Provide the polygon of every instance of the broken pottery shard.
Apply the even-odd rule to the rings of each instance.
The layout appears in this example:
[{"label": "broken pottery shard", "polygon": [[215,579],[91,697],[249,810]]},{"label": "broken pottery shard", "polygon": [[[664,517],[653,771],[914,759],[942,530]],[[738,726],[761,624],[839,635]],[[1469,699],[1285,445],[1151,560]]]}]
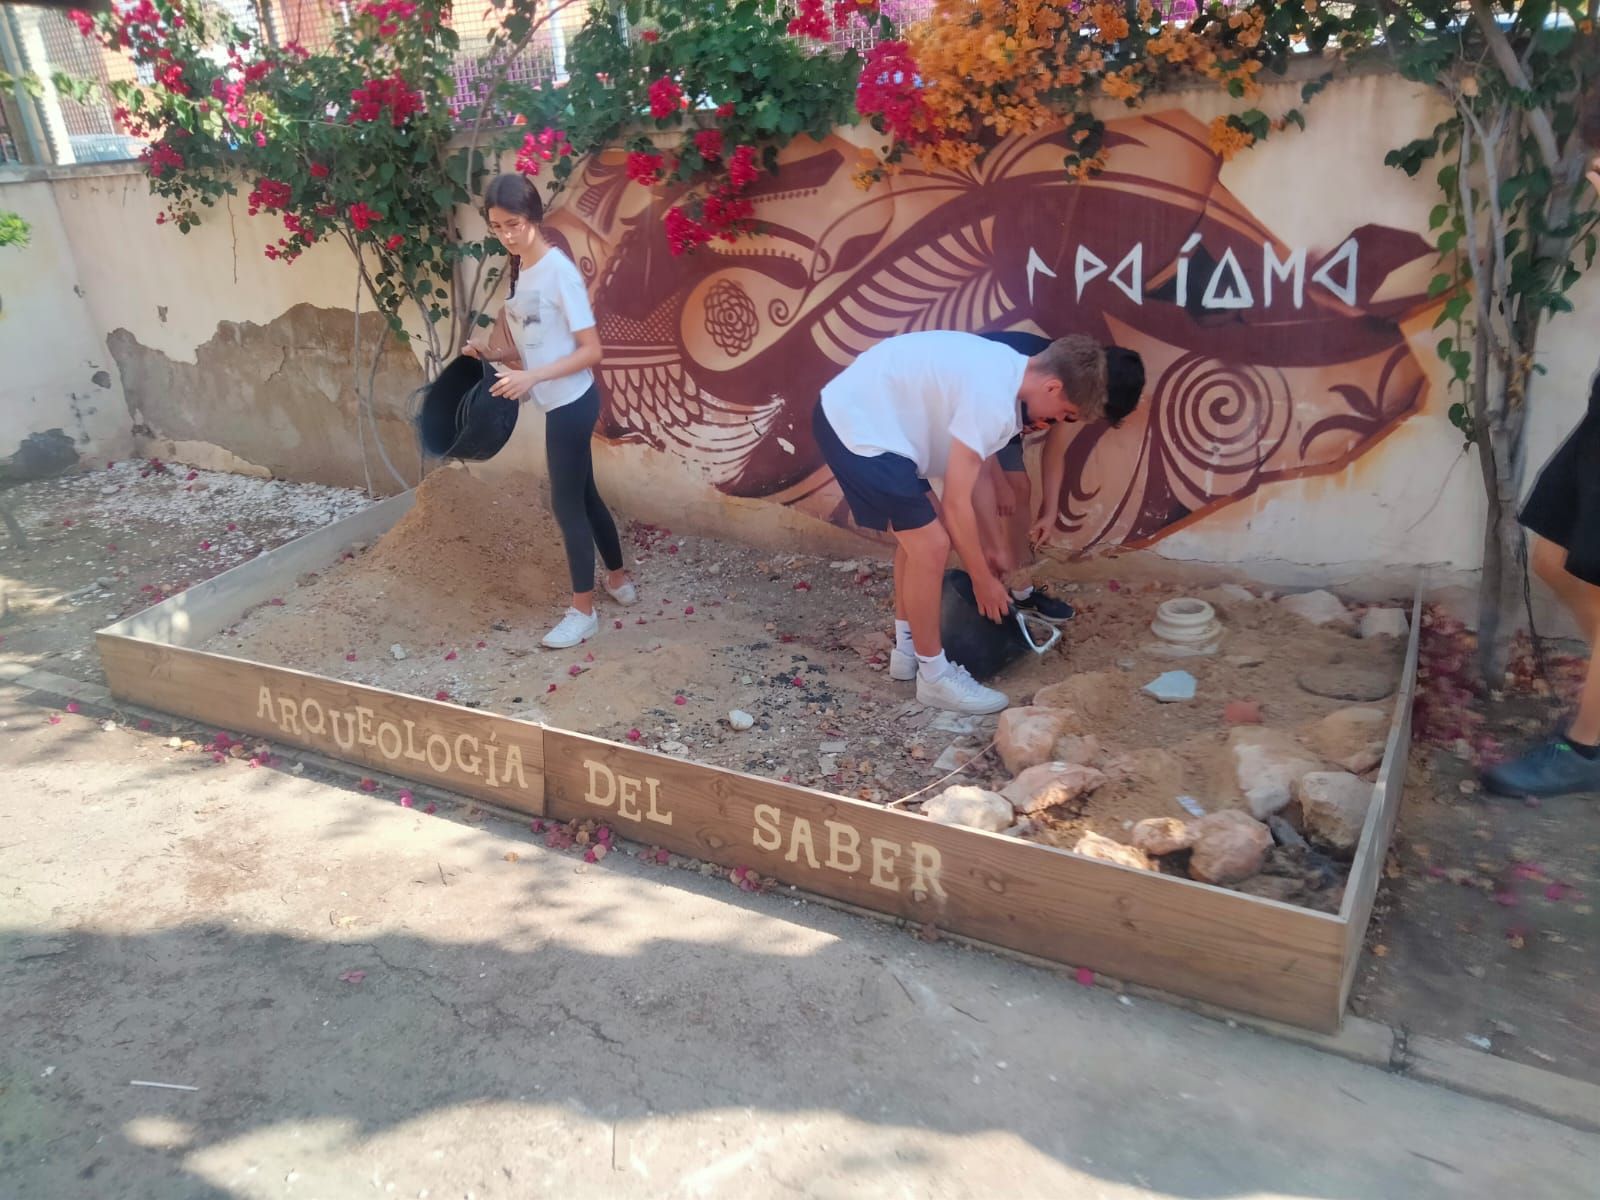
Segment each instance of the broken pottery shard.
[{"label": "broken pottery shard", "polygon": [[1194,826],[1195,837],[1190,864],[1190,874],[1201,881],[1216,884],[1238,883],[1260,872],[1273,839],[1268,827],[1240,810],[1225,810],[1202,817]]},{"label": "broken pottery shard", "polygon": [[391,645],[390,652],[394,659],[399,660],[404,660],[407,656],[405,649],[400,644],[396,643]]},{"label": "broken pottery shard", "polygon": [[1374,791],[1373,785],[1352,774],[1341,772],[1311,772],[1301,778],[1294,789],[1300,803],[1307,833],[1314,839],[1336,850],[1348,852],[1354,849],[1359,841]]},{"label": "broken pottery shard", "polygon": [[1229,725],[1258,725],[1262,723],[1262,716],[1259,702],[1252,700],[1231,700],[1225,704],[1223,712],[1224,722]]},{"label": "broken pottery shard", "polygon": [[1181,702],[1193,699],[1196,692],[1196,678],[1186,671],[1171,671],[1163,674],[1144,686],[1143,690],[1163,703]]},{"label": "broken pottery shard", "polygon": [[1279,606],[1315,625],[1333,624],[1346,627],[1353,623],[1353,616],[1340,600],[1329,591],[1319,590],[1285,596],[1278,601]]},{"label": "broken pottery shard", "polygon": [[728,715],[728,723],[734,730],[743,731],[752,728],[754,724],[754,716],[740,709],[732,709]]},{"label": "broken pottery shard", "polygon": [[926,817],[943,824],[965,826],[999,833],[1013,824],[1015,818],[1010,802],[996,793],[970,785],[955,785],[923,804],[922,811]]},{"label": "broken pottery shard", "polygon": [[1071,848],[1074,853],[1108,863],[1150,872],[1154,867],[1146,853],[1134,847],[1120,843],[1089,831]]},{"label": "broken pottery shard", "polygon": [[1075,801],[1102,785],[1107,777],[1096,769],[1078,764],[1050,761],[1027,768],[1001,790],[1001,794],[1020,812],[1030,814]]},{"label": "broken pottery shard", "polygon": [[1057,739],[1076,728],[1076,715],[1069,710],[1034,706],[1022,706],[1008,709],[1000,714],[996,735],[996,747],[1006,768],[1014,774],[1050,759]]},{"label": "broken pottery shard", "polygon": [[1321,769],[1322,764],[1290,737],[1280,731],[1258,726],[1238,726],[1230,731],[1228,742],[1238,785],[1255,818],[1262,819],[1286,806],[1291,801],[1294,783],[1307,773]]},{"label": "broken pottery shard", "polygon": [[960,742],[952,742],[934,762],[934,770],[947,773],[956,770],[972,760],[978,752],[978,747]]},{"label": "broken pottery shard", "polygon": [[1206,815],[1206,810],[1194,797],[1187,795],[1178,795],[1175,802],[1192,816],[1198,818]]},{"label": "broken pottery shard", "polygon": [[1361,618],[1358,630],[1360,638],[1390,637],[1405,638],[1409,633],[1409,623],[1405,612],[1398,608],[1374,608],[1366,611]]},{"label": "broken pottery shard", "polygon": [[1175,818],[1148,818],[1135,823],[1132,832],[1132,844],[1137,848],[1151,855],[1160,856],[1191,848],[1195,836],[1189,824]]},{"label": "broken pottery shard", "polygon": [[1332,663],[1325,665],[1305,668],[1297,677],[1298,686],[1310,693],[1330,698],[1363,702],[1380,700],[1391,694],[1395,686],[1395,679],[1388,672],[1342,663]]}]

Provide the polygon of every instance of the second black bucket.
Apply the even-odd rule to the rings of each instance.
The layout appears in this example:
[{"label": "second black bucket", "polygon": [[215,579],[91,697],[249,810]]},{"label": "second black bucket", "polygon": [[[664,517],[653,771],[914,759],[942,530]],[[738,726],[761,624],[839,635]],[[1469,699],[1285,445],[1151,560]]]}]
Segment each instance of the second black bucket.
[{"label": "second black bucket", "polygon": [[1055,645],[1061,633],[1037,618],[1018,613],[1014,606],[1003,621],[997,623],[986,618],[979,610],[970,576],[964,571],[952,569],[946,572],[943,583],[941,615],[941,640],[948,659],[966,668],[976,680],[986,681],[1029,654],[1041,654]]},{"label": "second black bucket", "polygon": [[417,420],[419,436],[425,453],[433,457],[482,461],[492,457],[505,447],[517,423],[520,402],[489,394],[496,373],[493,367],[465,354],[454,359],[427,388]]}]

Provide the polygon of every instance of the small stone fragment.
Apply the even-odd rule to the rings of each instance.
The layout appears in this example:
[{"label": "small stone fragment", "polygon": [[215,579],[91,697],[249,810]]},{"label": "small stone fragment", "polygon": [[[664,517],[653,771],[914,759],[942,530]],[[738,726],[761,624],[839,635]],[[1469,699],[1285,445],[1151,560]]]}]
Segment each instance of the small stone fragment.
[{"label": "small stone fragment", "polygon": [[1371,706],[1352,706],[1337,710],[1318,721],[1307,730],[1307,739],[1315,750],[1329,761],[1338,764],[1353,774],[1360,774],[1378,764],[1382,759],[1390,718],[1387,709]]},{"label": "small stone fragment", "polygon": [[1052,761],[1087,766],[1093,765],[1100,757],[1102,750],[1099,740],[1093,735],[1067,734],[1057,739],[1051,757]]},{"label": "small stone fragment", "polygon": [[402,645],[395,643],[390,646],[390,653],[395,660],[403,660],[407,658],[407,653]]},{"label": "small stone fragment", "polygon": [[1225,723],[1231,726],[1244,725],[1258,725],[1262,723],[1261,708],[1259,702],[1252,700],[1231,700],[1224,705],[1223,716]]},{"label": "small stone fragment", "polygon": [[1014,814],[1010,802],[995,792],[969,785],[954,785],[922,805],[922,813],[929,818],[943,824],[964,826],[1000,833],[1013,824]]},{"label": "small stone fragment", "polygon": [[1132,845],[1150,855],[1161,856],[1187,849],[1193,845],[1195,836],[1190,826],[1178,818],[1145,818],[1135,824],[1132,831]]},{"label": "small stone fragment", "polygon": [[1074,853],[1100,861],[1144,871],[1153,871],[1154,867],[1149,858],[1142,850],[1115,841],[1093,832],[1088,832],[1071,848]]}]

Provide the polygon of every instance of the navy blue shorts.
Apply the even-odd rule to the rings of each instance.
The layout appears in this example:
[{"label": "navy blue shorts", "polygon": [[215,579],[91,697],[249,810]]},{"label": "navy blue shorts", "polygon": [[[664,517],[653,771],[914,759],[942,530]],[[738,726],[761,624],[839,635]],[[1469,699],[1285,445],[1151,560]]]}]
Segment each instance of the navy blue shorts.
[{"label": "navy blue shorts", "polygon": [[1025,472],[1023,436],[1019,433],[999,450],[995,456],[998,464],[1003,471],[1018,473]]},{"label": "navy blue shorts", "polygon": [[845,447],[828,420],[819,401],[814,411],[813,430],[816,442],[839,485],[856,523],[864,529],[907,531],[922,528],[938,518],[930,499],[931,485],[917,473],[916,464],[903,456],[887,453],[871,456],[860,455]]}]

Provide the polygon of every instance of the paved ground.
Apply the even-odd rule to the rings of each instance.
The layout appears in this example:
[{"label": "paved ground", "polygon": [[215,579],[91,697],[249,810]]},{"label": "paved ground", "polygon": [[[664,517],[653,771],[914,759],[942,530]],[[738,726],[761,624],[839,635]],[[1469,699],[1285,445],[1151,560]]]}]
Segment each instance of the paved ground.
[{"label": "paved ground", "polygon": [[[431,815],[303,774],[167,748],[167,730],[112,729],[36,694],[0,685],[0,1013],[0,1192],[9,1198],[716,1196],[1526,1198],[1592,1196],[1600,1138],[1402,1077],[948,944],[925,944],[879,923],[616,855],[595,866],[543,848],[525,827],[454,809]],[[131,1079],[190,1085],[196,1092],[130,1086]]]}]

